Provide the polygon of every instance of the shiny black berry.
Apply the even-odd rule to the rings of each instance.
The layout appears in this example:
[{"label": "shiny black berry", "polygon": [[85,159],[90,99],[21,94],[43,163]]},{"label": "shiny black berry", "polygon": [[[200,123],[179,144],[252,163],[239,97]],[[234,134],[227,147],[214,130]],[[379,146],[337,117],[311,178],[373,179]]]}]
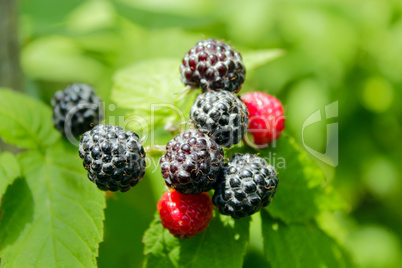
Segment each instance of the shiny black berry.
[{"label": "shiny black berry", "polygon": [[168,187],[174,188],[179,192],[183,194],[197,194],[211,190],[215,183],[219,175],[221,169],[223,158],[223,149],[218,145],[208,136],[195,130],[189,130],[178,135],[166,144],[166,152],[160,160],[160,165],[162,174]]},{"label": "shiny black berry", "polygon": [[98,123],[104,117],[100,111],[100,99],[95,93],[93,88],[85,84],[73,84],[62,90],[56,92],[51,101],[53,109],[53,125],[65,136],[78,136],[89,130]]},{"label": "shiny black berry", "polygon": [[257,156],[249,154],[242,155],[237,153],[226,165],[224,169],[222,178],[217,184],[213,198],[213,202],[221,214],[228,215],[236,219],[252,215],[257,212],[263,207],[268,206],[276,191],[279,182],[275,168],[267,163],[265,160]]},{"label": "shiny black berry", "polygon": [[239,92],[245,79],[245,69],[243,65],[241,55],[229,45],[220,41],[212,39],[199,41],[184,57],[180,69],[181,73],[181,77],[184,84],[194,87],[200,87],[204,90],[226,90],[232,92]]},{"label": "shiny black berry", "polygon": [[190,116],[199,131],[208,135],[218,144],[224,147],[230,147],[235,144],[239,143],[246,133],[248,125],[248,111],[246,105],[232,93],[225,91],[207,91],[197,97],[195,102],[192,107],[190,112]]},{"label": "shiny black berry", "polygon": [[100,190],[107,191],[119,191],[123,192],[127,191],[138,183],[140,179],[144,177],[145,173],[145,158],[146,154],[137,134],[131,131],[124,131],[121,127],[109,125],[97,125],[91,130],[87,132],[82,136],[79,147],[79,154],[83,161],[84,167],[88,172],[88,178],[95,183]]}]

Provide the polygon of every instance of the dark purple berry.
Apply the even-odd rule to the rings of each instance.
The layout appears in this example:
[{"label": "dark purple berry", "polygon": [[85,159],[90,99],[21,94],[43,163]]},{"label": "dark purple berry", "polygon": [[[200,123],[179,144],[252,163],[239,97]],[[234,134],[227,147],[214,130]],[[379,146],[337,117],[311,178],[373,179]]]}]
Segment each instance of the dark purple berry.
[{"label": "dark purple berry", "polygon": [[184,84],[194,87],[201,87],[203,91],[210,90],[224,90],[236,93],[240,91],[245,78],[245,69],[243,65],[241,55],[226,43],[212,39],[200,41],[184,56],[180,69],[182,80]]},{"label": "dark purple berry", "polygon": [[175,189],[182,194],[197,194],[208,191],[213,187],[219,175],[223,159],[223,149],[215,143],[211,138],[196,130],[189,130],[178,135],[167,144],[165,153],[160,160],[161,171],[167,186]]}]

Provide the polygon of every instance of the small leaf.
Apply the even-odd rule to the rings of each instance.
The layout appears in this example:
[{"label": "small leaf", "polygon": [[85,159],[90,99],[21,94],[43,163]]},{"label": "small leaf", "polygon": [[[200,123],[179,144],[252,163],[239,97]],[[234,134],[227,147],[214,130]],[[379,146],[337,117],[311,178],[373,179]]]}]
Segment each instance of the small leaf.
[{"label": "small leaf", "polygon": [[348,254],[330,237],[325,233],[313,222],[309,222],[302,224],[297,224],[287,225],[283,222],[272,219],[266,211],[261,211],[262,223],[262,233],[264,241],[264,252],[268,261],[275,267],[354,267]]},{"label": "small leaf", "polygon": [[234,220],[226,216],[216,215],[210,223],[208,227],[204,232],[189,239],[178,239],[171,235],[161,224],[158,213],[157,213],[153,222],[144,237],[145,247],[146,263],[145,267],[217,267],[242,267],[243,261],[243,257],[245,254],[249,238],[249,218],[237,220]]},{"label": "small leaf", "polygon": [[243,61],[246,68],[246,71],[251,71],[249,70],[255,69],[266,64],[267,63],[285,55],[286,53],[284,50],[280,49],[267,49],[263,50],[258,50],[241,53],[243,57]]},{"label": "small leaf", "polygon": [[53,126],[51,121],[52,115],[51,109],[44,104],[38,101],[19,93],[4,89],[0,89],[0,136],[5,142],[16,145],[21,148],[30,149],[43,149],[55,143],[55,142],[60,136]]},{"label": "small leaf", "polygon": [[1,154],[0,155],[0,202],[7,188],[16,178],[21,176],[21,173],[19,165],[15,157],[11,153],[5,152]]},{"label": "small leaf", "polygon": [[95,185],[88,180],[80,159],[77,155],[77,149],[66,142],[58,142],[46,151],[45,155],[37,151],[32,151],[22,154],[19,159],[23,172],[24,179],[20,179],[8,188],[2,207],[3,213],[0,225],[0,238],[2,267],[96,267],[96,257],[98,253],[98,244],[102,241],[103,233],[103,210],[105,206],[104,193],[98,190]]}]

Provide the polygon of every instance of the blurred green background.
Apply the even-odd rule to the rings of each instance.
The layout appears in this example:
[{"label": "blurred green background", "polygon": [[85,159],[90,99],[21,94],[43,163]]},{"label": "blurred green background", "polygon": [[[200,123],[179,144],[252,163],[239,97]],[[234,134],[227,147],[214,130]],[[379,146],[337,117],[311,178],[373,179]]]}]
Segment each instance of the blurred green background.
[{"label": "blurred green background", "polygon": [[[114,1],[102,0],[19,0],[19,30],[21,49],[21,63],[25,78],[25,93],[49,103],[53,93],[71,82],[85,82],[94,85],[103,99],[108,104],[113,74],[119,69],[148,58],[173,57],[178,59],[178,68],[183,55],[200,39],[215,38],[227,41],[241,52],[259,49],[281,48],[287,51],[286,55],[259,68],[247,76],[242,92],[253,90],[265,91],[278,97],[286,105],[286,130],[302,144],[302,127],[305,120],[316,111],[335,101],[339,101],[339,117],[317,123],[306,128],[304,142],[314,150],[325,153],[328,135],[333,143],[339,136],[339,165],[335,168],[316,160],[324,169],[328,179],[337,188],[348,204],[348,213],[335,213],[336,222],[332,215],[322,215],[322,223],[336,239],[347,246],[357,264],[364,267],[399,267],[402,263],[402,181],[402,127],[401,91],[402,85],[402,0],[332,0],[313,1],[279,0],[231,1],[201,0],[191,1],[139,0],[135,1],[125,0]],[[144,179],[135,191],[124,194],[116,194],[107,201],[104,242],[100,246],[99,267],[140,267],[143,259],[141,238],[156,209],[156,198],[151,189],[151,179]],[[244,267],[266,266],[259,242],[252,241]],[[327,133],[327,123],[339,123],[339,133]]]}]

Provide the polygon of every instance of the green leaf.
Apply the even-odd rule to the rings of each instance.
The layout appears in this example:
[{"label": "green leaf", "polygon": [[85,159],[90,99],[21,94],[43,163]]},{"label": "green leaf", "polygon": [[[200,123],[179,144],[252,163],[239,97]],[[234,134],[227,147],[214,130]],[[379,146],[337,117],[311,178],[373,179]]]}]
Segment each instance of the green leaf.
[{"label": "green leaf", "polygon": [[175,28],[194,29],[198,29],[208,27],[212,27],[219,22],[212,16],[206,17],[184,16],[176,14],[163,12],[157,12],[149,10],[144,9],[140,9],[136,7],[132,4],[131,5],[121,2],[113,1],[116,10],[122,17],[126,18],[134,23],[145,27],[154,29]]},{"label": "green leaf", "polygon": [[234,152],[230,151],[231,154],[236,152],[249,153],[257,153],[269,163],[275,167],[278,173],[279,183],[278,189],[272,202],[267,208],[273,218],[279,218],[286,223],[299,222],[305,222],[318,215],[321,211],[342,209],[345,207],[345,203],[334,190],[331,186],[327,184],[326,178],[323,172],[318,166],[307,154],[303,149],[298,146],[294,139],[285,134],[275,143],[269,148],[262,150],[253,150],[247,147],[237,148]]},{"label": "green leaf", "polygon": [[[189,103],[192,104],[196,96],[193,92],[184,92],[184,86],[181,81],[178,69],[179,65],[176,59],[158,59],[154,60],[148,60],[119,71],[114,77],[114,83],[111,98],[119,107],[132,110],[125,119],[124,126],[132,129],[136,131],[139,129],[151,132],[143,134],[148,136],[153,135],[152,130],[168,123],[177,123],[186,121],[189,117]],[[188,94],[185,99],[183,94]]]},{"label": "green leaf", "polygon": [[268,209],[273,217],[282,219],[285,223],[306,221],[318,215],[320,211],[340,209],[344,208],[344,203],[334,191],[327,183],[325,175],[315,162],[309,157],[305,151],[299,147],[294,139],[284,135],[277,143],[276,147],[271,153],[267,153],[266,150],[261,155],[275,162],[277,168],[279,180],[279,186],[273,202]]},{"label": "green leaf", "polygon": [[262,223],[262,233],[264,241],[264,252],[268,261],[275,267],[354,267],[348,254],[330,237],[321,230],[315,223],[309,222],[302,224],[296,224],[288,225],[282,222],[272,219],[266,211],[261,211]]},{"label": "green leaf", "polygon": [[149,60],[137,63],[132,66],[119,71],[114,75],[114,85],[111,98],[121,107],[124,108],[138,110],[143,110],[149,113],[152,104],[158,104],[173,103],[179,96],[184,87],[180,79],[179,69],[180,63],[178,63],[177,59],[157,59],[155,60]]},{"label": "green leaf", "polygon": [[204,232],[189,239],[177,239],[166,230],[161,224],[158,212],[153,222],[145,234],[144,238],[145,246],[146,263],[145,267],[229,267],[233,268],[238,267],[242,267],[243,259],[247,246],[249,238],[249,218],[237,220],[236,221],[226,216],[219,215],[214,217],[207,228]]},{"label": "green leaf", "polygon": [[105,76],[106,69],[102,64],[93,57],[86,55],[84,51],[77,42],[70,38],[56,35],[53,35],[36,39],[29,42],[24,48],[21,55],[21,63],[24,70],[30,77],[39,80],[51,81],[55,82],[78,81],[94,84]]},{"label": "green leaf", "polygon": [[0,225],[0,238],[2,267],[96,267],[96,257],[98,253],[98,245],[102,240],[104,215],[103,210],[105,206],[104,193],[98,190],[95,185],[88,180],[80,159],[77,155],[77,149],[66,142],[58,142],[43,154],[38,151],[30,151],[21,155],[19,159],[23,172],[24,179],[20,179],[7,189],[2,208],[3,213]]},{"label": "green leaf", "polygon": [[264,50],[260,50],[252,51],[241,53],[242,55],[244,64],[246,68],[246,72],[257,68],[264,65],[269,62],[274,60],[285,55],[286,53],[284,50],[280,49],[266,49]]},{"label": "green leaf", "polygon": [[16,145],[21,148],[30,149],[40,149],[42,150],[51,145],[61,136],[54,128],[51,121],[52,115],[51,109],[44,104],[38,101],[19,93],[4,89],[0,89],[0,136],[5,142]]},{"label": "green leaf", "polygon": [[20,166],[19,165],[15,157],[11,153],[5,152],[1,154],[0,155],[0,202],[7,188],[16,178],[21,176]]}]

